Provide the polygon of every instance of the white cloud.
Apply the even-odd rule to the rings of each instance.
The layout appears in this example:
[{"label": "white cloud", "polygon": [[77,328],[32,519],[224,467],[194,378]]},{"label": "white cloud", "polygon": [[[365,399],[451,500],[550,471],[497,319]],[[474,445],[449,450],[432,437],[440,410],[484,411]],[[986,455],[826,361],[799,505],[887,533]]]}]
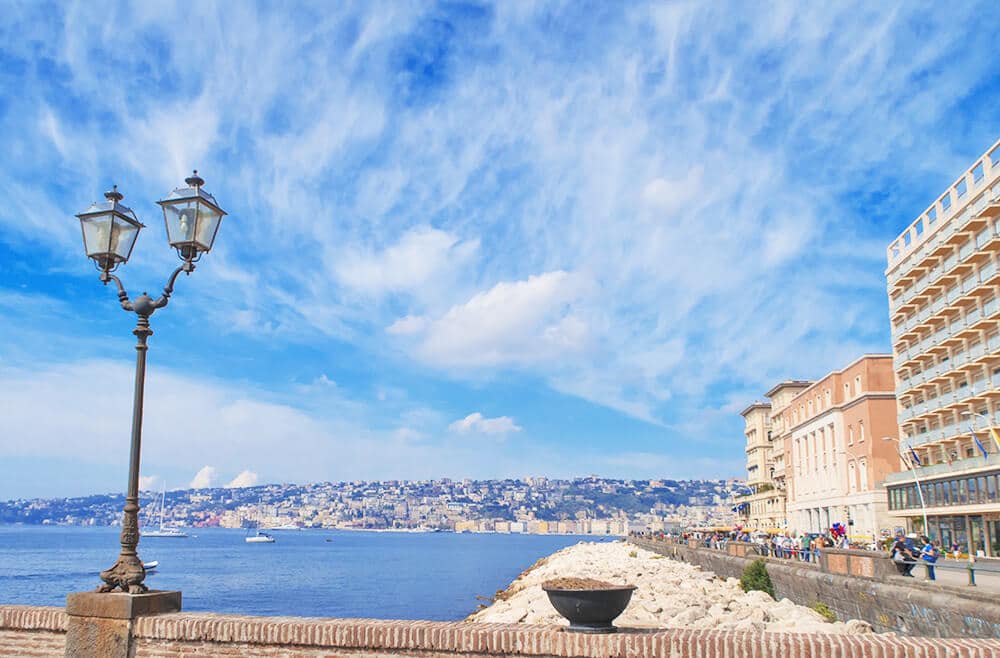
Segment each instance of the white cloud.
[{"label": "white cloud", "polygon": [[494,435],[504,435],[514,432],[518,432],[523,429],[516,424],[512,418],[507,416],[502,416],[494,418],[486,418],[479,412],[474,412],[462,419],[457,420],[449,425],[449,429],[453,432],[464,434],[471,433]]},{"label": "white cloud", "polygon": [[429,321],[425,317],[408,315],[395,321],[393,324],[386,328],[386,332],[391,335],[406,336],[419,333],[427,327]]},{"label": "white cloud", "polygon": [[235,478],[225,485],[226,488],[239,488],[250,487],[256,485],[258,481],[258,474],[248,470],[242,470]]},{"label": "white cloud", "polygon": [[218,474],[217,469],[210,465],[206,465],[199,470],[189,484],[189,487],[195,489],[208,488],[213,486]]},{"label": "white cloud", "polygon": [[480,244],[475,240],[463,242],[454,234],[427,226],[419,226],[409,230],[401,236],[399,240],[381,251],[360,251],[348,252],[339,258],[335,268],[335,277],[346,286],[373,296],[394,292],[406,292],[419,293],[430,287],[445,285],[464,264],[474,256]]},{"label": "white cloud", "polygon": [[475,294],[468,301],[454,306],[434,321],[410,322],[405,325],[406,331],[396,331],[419,336],[413,351],[420,359],[435,366],[464,368],[486,366],[535,365],[541,362],[552,361],[585,347],[589,330],[583,320],[571,315],[570,304],[580,296],[582,287],[579,279],[563,271],[552,271],[520,281],[498,283],[487,291]]},{"label": "white cloud", "polygon": [[140,491],[158,491],[161,487],[163,483],[162,478],[158,475],[154,475],[144,476],[140,475],[139,482],[139,487]]}]

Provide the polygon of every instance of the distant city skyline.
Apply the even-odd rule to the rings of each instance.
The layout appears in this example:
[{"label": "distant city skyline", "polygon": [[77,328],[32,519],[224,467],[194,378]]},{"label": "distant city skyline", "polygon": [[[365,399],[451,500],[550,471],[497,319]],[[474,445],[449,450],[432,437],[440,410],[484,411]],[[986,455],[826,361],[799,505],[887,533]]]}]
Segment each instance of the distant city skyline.
[{"label": "distant city skyline", "polygon": [[778,380],[816,378],[865,353],[891,352],[884,248],[1000,134],[994,36],[982,27],[1000,18],[1000,7],[981,1],[938,10],[931,4],[804,6],[636,2],[621,6],[485,4],[257,7],[251,4],[12,5],[0,30],[0,81],[15,93],[0,97],[5,154],[0,173],[0,499],[124,490],[134,356],[131,323],[83,255],[76,214],[116,183],[146,226],[121,276],[131,292],[158,291],[175,263],[155,204],[196,167],[227,212],[216,246],[152,321],[142,471],[147,487],[389,479],[598,475],[629,478],[727,478],[745,473],[742,409]]}]

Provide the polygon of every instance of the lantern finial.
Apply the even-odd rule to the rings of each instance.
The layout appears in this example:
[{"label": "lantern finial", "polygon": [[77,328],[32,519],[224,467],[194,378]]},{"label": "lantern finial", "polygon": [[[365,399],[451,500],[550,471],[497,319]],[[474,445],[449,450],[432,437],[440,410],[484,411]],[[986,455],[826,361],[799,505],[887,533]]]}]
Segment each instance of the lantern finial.
[{"label": "lantern finial", "polygon": [[204,185],[204,181],[198,174],[197,170],[195,169],[192,176],[185,179],[185,181],[189,186],[198,188]]},{"label": "lantern finial", "polygon": [[117,203],[123,199],[123,195],[117,191],[117,185],[113,185],[112,191],[105,192],[104,197],[113,203]]}]

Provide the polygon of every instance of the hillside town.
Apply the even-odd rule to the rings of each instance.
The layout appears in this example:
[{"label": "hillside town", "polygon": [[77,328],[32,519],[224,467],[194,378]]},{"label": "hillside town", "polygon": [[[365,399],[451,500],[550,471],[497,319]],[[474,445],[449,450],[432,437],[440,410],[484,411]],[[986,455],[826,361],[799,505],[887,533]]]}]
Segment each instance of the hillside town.
[{"label": "hillside town", "polygon": [[893,354],[866,354],[814,381],[790,379],[778,383],[743,410],[748,488],[738,497],[737,508],[743,528],[769,534],[827,533],[834,524],[843,524],[851,540],[864,544],[900,531],[922,534],[958,552],[987,557],[1000,556],[1000,230],[1000,145],[998,141],[930,204],[888,247],[886,276]]},{"label": "hillside town", "polygon": [[[733,498],[743,485],[742,480],[614,480],[594,476],[567,480],[538,477],[498,480],[438,480],[288,484],[170,491],[165,493],[164,517],[166,525],[196,527],[287,527],[348,529],[602,535],[625,535],[634,530],[659,532],[732,523]],[[0,523],[83,525],[114,525],[120,523],[121,496],[110,495],[68,499],[16,500],[0,503]],[[144,492],[142,520],[147,526],[155,521],[149,514],[158,505],[159,493]]]}]

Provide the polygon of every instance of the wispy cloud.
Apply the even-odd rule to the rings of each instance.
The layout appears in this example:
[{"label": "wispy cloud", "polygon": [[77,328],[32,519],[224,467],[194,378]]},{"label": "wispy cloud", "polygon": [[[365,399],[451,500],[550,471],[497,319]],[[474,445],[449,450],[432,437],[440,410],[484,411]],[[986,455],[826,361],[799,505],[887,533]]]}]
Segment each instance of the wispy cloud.
[{"label": "wispy cloud", "polygon": [[[577,3],[430,7],[375,2],[362,7],[118,4],[98,14],[73,4],[46,11],[29,3],[10,8],[0,29],[0,85],[20,91],[0,101],[6,160],[0,180],[0,257],[10,270],[0,296],[30,315],[0,322],[0,333],[37,345],[83,334],[106,339],[111,325],[47,323],[44,299],[60,299],[68,317],[89,318],[103,298],[77,295],[85,272],[73,216],[114,181],[149,227],[123,273],[134,288],[154,290],[173,263],[151,204],[197,166],[227,211],[217,246],[163,315],[171,365],[201,383],[224,372],[235,388],[260,393],[244,401],[197,389],[215,403],[197,407],[216,429],[262,437],[253,448],[266,452],[292,435],[325,454],[357,435],[424,446],[391,432],[406,427],[429,439],[447,433],[447,422],[411,428],[370,391],[404,390],[411,403],[454,419],[498,391],[513,392],[511,413],[531,429],[546,415],[533,399],[558,393],[638,419],[663,437],[622,447],[638,454],[657,449],[695,459],[689,439],[727,450],[742,437],[730,400],[784,377],[815,377],[865,352],[888,349],[888,327],[882,247],[999,133],[993,36],[982,27],[999,15],[991,3],[968,3],[940,11],[933,4],[751,5],[645,2],[586,9]],[[581,420],[533,439],[557,453],[571,450],[569,437],[591,429]],[[324,373],[337,382],[335,397],[305,390],[303,404],[288,404],[288,396]],[[315,411],[333,399],[351,415],[350,425],[333,427]],[[266,439],[249,425],[264,414],[290,423]],[[106,357],[99,339],[64,360],[69,364]],[[19,364],[31,355],[14,341],[0,357]],[[606,454],[621,448],[622,432],[605,429]],[[190,26],[182,48],[168,25]],[[51,274],[43,282],[31,275],[42,262]],[[272,471],[248,464],[265,479]]]}]

